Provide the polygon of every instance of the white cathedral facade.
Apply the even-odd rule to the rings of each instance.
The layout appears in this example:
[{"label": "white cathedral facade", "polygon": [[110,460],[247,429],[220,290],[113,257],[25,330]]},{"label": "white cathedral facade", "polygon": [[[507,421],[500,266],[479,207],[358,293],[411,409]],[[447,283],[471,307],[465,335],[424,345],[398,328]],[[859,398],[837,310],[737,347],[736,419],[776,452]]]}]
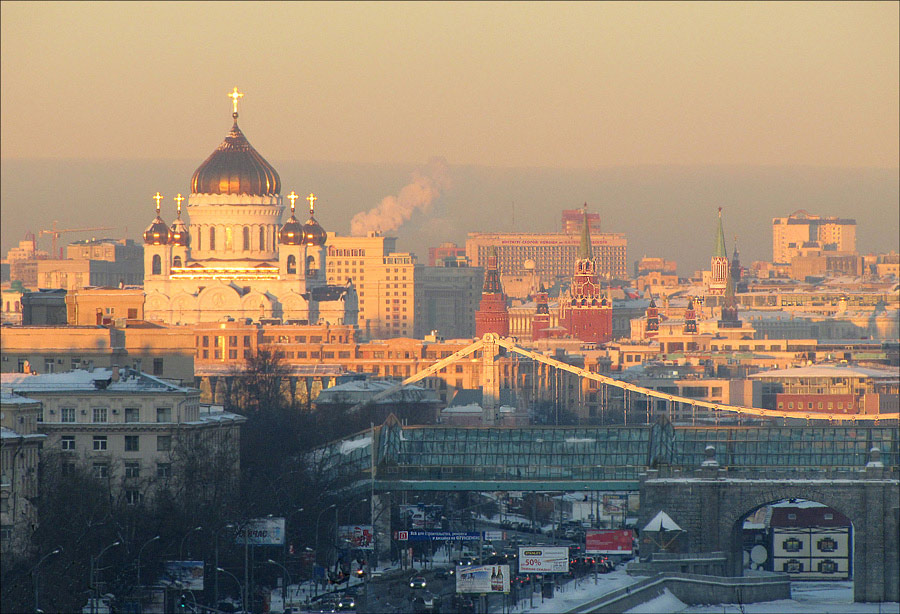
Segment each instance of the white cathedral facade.
[{"label": "white cathedral facade", "polygon": [[302,324],[358,324],[358,298],[354,285],[329,285],[326,280],[326,233],[314,218],[315,195],[309,194],[310,217],[301,225],[294,215],[295,193],[286,196],[291,202],[291,217],[281,225],[284,208],[279,174],[249,143],[237,125],[237,98],[242,95],[234,88],[233,126],[222,144],[194,171],[187,207],[189,225],[181,219],[182,195],[176,196],[177,218],[170,227],[160,218],[160,193],[155,194],[157,217],[144,233],[144,318],[174,324],[187,324],[235,319],[268,320]]}]

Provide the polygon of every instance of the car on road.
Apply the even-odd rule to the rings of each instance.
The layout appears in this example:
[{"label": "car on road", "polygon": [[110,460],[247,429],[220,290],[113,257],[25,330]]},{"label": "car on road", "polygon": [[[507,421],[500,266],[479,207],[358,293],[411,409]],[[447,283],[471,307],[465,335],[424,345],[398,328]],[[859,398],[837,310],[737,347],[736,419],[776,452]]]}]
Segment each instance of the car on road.
[{"label": "car on road", "polygon": [[409,587],[412,589],[425,589],[427,585],[426,579],[422,576],[414,576],[409,579]]},{"label": "car on road", "polygon": [[355,611],[357,607],[357,603],[355,594],[349,592],[345,592],[344,594],[339,597],[337,605],[339,611]]},{"label": "car on road", "polygon": [[438,569],[435,573],[435,578],[445,580],[455,576],[455,567],[446,568]]}]

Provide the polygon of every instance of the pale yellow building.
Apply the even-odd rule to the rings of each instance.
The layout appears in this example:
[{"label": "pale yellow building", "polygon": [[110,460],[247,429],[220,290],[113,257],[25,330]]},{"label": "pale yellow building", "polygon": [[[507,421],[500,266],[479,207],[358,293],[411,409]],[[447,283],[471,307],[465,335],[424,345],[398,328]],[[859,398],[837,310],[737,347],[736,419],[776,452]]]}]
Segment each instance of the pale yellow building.
[{"label": "pale yellow building", "polygon": [[790,263],[795,256],[803,255],[804,250],[817,249],[835,252],[856,253],[856,221],[852,219],[845,219],[834,217],[823,218],[799,209],[787,217],[773,218],[773,263]]},{"label": "pale yellow building", "polygon": [[[115,493],[131,504],[138,504],[158,485],[171,485],[179,476],[179,470],[192,454],[202,452],[205,456],[196,460],[207,463],[212,455],[217,459],[227,459],[228,466],[219,468],[232,473],[236,481],[239,465],[240,427],[246,420],[243,416],[221,411],[200,411],[200,390],[174,385],[144,373],[126,368],[80,370],[44,375],[4,373],[1,380],[3,392],[26,396],[41,402],[41,414],[37,429],[48,436],[43,449],[60,451],[69,466],[84,462],[98,479],[108,480]],[[192,496],[203,496],[202,492],[192,492]]]}]

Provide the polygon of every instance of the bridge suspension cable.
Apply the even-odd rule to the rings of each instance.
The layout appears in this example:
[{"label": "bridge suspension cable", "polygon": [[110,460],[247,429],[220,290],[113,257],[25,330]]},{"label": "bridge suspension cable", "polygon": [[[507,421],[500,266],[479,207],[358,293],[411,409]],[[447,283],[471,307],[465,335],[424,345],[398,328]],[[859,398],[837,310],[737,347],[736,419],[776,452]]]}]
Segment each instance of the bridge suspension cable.
[{"label": "bridge suspension cable", "polygon": [[[488,333],[481,339],[403,380],[398,384],[375,395],[365,402],[359,404],[353,409],[358,409],[394,394],[403,387],[421,380],[435,373],[461,359],[479,350],[496,355],[498,346],[532,360],[557,369],[569,372],[579,377],[595,381],[604,386],[611,386],[624,391],[625,415],[626,422],[629,406],[629,393],[641,395],[666,401],[670,413],[674,408],[673,403],[682,403],[692,406],[692,415],[700,407],[715,411],[716,420],[721,412],[735,413],[739,416],[745,415],[772,418],[787,418],[813,420],[825,420],[841,422],[856,422],[900,419],[900,413],[860,414],[852,414],[813,412],[794,412],[779,410],[773,410],[718,403],[674,395],[643,387],[584,369],[519,346],[510,338],[502,338],[493,333]],[[608,390],[603,397],[608,401]]]}]

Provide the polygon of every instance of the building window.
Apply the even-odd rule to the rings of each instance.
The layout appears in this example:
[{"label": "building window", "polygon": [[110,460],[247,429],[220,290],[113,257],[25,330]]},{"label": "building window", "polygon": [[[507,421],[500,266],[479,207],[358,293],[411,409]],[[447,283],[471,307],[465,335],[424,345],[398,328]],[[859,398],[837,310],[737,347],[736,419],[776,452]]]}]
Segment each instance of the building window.
[{"label": "building window", "polygon": [[259,250],[265,250],[266,248],[265,234],[265,230],[263,226],[260,226],[259,231]]},{"label": "building window", "polygon": [[296,274],[296,257],[293,255],[289,255],[287,259],[287,274]]},{"label": "building window", "polygon": [[94,463],[92,468],[93,470],[93,477],[102,479],[109,477],[109,463]]},{"label": "building window", "polygon": [[163,376],[163,358],[153,358],[153,376]]},{"label": "building window", "polygon": [[209,230],[209,250],[216,250],[216,237],[215,228],[211,227]]},{"label": "building window", "polygon": [[157,478],[171,478],[171,463],[157,463]]},{"label": "building window", "polygon": [[138,316],[138,310],[135,308],[128,308],[127,311],[127,318],[130,319],[136,319]]},{"label": "building window", "polygon": [[156,418],[156,422],[172,422],[172,408],[157,408],[156,412],[157,414]]},{"label": "building window", "polygon": [[93,451],[107,451],[107,436],[93,436]]},{"label": "building window", "polygon": [[126,462],[124,465],[125,478],[140,478],[140,462]]},{"label": "building window", "polygon": [[135,423],[140,421],[139,418],[140,412],[139,408],[124,408],[124,419],[126,423]]},{"label": "building window", "polygon": [[124,448],[126,452],[134,452],[139,451],[139,436],[135,435],[125,435],[125,446]]},{"label": "building window", "polygon": [[104,423],[108,422],[108,408],[93,408],[93,423]]},{"label": "building window", "polygon": [[247,251],[250,250],[250,230],[248,226],[244,226],[242,230],[243,250]]},{"label": "building window", "polygon": [[126,489],[124,492],[125,500],[128,505],[136,505],[140,503],[142,499],[142,495],[138,489]]},{"label": "building window", "polygon": [[173,266],[177,268],[182,266],[182,260],[180,256],[174,256],[173,261]]},{"label": "building window", "polygon": [[73,423],[76,421],[74,408],[61,408],[60,413],[60,421],[64,423]]},{"label": "building window", "polygon": [[237,359],[237,350],[229,350],[229,359]]},{"label": "building window", "polygon": [[158,255],[153,255],[151,273],[154,275],[161,275],[161,257],[157,254]]},{"label": "building window", "polygon": [[161,435],[157,437],[157,451],[163,452],[167,452],[171,450],[171,435]]},{"label": "building window", "polygon": [[65,451],[73,451],[76,449],[75,444],[75,436],[62,436],[60,441],[61,449]]}]

